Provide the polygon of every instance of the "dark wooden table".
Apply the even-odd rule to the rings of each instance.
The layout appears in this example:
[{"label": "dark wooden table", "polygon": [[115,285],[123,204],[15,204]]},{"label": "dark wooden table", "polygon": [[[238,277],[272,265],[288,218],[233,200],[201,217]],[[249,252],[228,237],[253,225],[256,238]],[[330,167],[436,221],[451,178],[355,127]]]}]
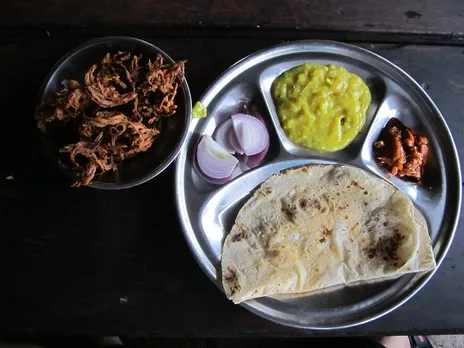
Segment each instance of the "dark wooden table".
[{"label": "dark wooden table", "polygon": [[[107,35],[131,35],[145,38],[168,52],[176,59],[189,59],[187,75],[194,101],[224,69],[249,53],[286,40],[312,38],[348,41],[378,53],[404,69],[420,82],[443,112],[460,151],[464,149],[464,3],[460,0],[387,1],[379,0],[360,1],[344,0],[283,1],[195,0],[186,1],[146,0],[119,1],[61,0],[16,0],[4,5],[0,13],[0,102],[2,134],[0,140],[0,334],[114,334],[234,336],[361,335],[412,333],[464,333],[464,238],[462,220],[449,254],[429,284],[417,295],[398,310],[370,324],[332,333],[295,330],[270,323],[231,303],[204,275],[189,252],[179,226],[173,195],[173,168],[140,187],[119,192],[69,188],[69,183],[45,158],[38,149],[37,134],[33,118],[35,100],[41,81],[55,62],[70,49],[91,38]],[[12,174],[14,180],[3,179]]]}]

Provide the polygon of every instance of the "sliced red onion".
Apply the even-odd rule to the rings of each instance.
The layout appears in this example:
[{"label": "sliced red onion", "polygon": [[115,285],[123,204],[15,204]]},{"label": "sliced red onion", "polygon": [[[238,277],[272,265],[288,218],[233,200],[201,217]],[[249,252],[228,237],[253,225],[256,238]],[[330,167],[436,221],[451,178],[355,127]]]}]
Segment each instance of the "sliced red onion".
[{"label": "sliced red onion", "polygon": [[265,149],[256,155],[248,156],[245,158],[245,162],[250,168],[254,168],[258,166],[263,160],[267,153],[269,149],[269,143],[268,143]]},{"label": "sliced red onion", "polygon": [[[244,153],[244,152],[240,145],[238,141],[234,130],[233,127],[232,128],[229,134],[229,143],[231,146],[235,151],[237,153],[241,155],[245,154]],[[232,125],[233,125],[233,122],[231,118],[230,120]]]},{"label": "sliced red onion", "polygon": [[[269,149],[269,142],[268,144],[264,150],[259,153],[255,155],[250,156],[246,156],[244,160],[247,165],[251,168],[254,168],[258,166],[263,160],[267,153]],[[250,112],[251,115],[259,119],[264,124],[265,124],[264,120],[258,110],[256,106],[252,106]]]},{"label": "sliced red onion", "polygon": [[218,126],[214,132],[213,137],[214,140],[220,145],[228,152],[233,155],[236,152],[235,147],[232,146],[230,140],[230,134],[233,133],[233,126],[232,121],[231,119],[227,119],[227,120],[223,122]]},{"label": "sliced red onion", "polygon": [[230,177],[238,163],[237,159],[229,153],[208,135],[204,135],[200,141],[197,148],[197,159],[199,168],[203,174],[213,179],[222,179]]},{"label": "sliced red onion", "polygon": [[231,116],[233,124],[233,128],[238,142],[241,148],[246,155],[249,156],[258,154],[264,150],[269,143],[269,136],[264,123],[257,118],[246,114],[236,114]]},{"label": "sliced red onion", "polygon": [[220,185],[224,184],[230,181],[236,177],[243,173],[242,169],[238,166],[235,167],[232,173],[229,177],[221,179],[214,179],[209,177],[202,173],[203,172],[199,169],[198,162],[195,155],[193,165],[194,169],[195,169],[202,179],[203,179],[208,182],[213,184]]}]

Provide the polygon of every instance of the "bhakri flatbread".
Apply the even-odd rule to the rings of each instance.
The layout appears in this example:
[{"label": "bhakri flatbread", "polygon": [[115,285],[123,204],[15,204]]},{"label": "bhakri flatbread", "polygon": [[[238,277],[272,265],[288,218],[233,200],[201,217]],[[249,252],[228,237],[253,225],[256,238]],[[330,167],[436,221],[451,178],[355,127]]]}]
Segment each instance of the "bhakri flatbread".
[{"label": "bhakri flatbread", "polygon": [[433,270],[436,266],[426,224],[422,221],[409,198],[403,193],[387,182],[355,167],[335,165],[311,165],[284,171],[267,179],[240,210],[230,233],[226,238],[222,254],[222,281],[227,297],[237,303],[256,297],[303,293],[340,285],[396,277],[406,273]]}]

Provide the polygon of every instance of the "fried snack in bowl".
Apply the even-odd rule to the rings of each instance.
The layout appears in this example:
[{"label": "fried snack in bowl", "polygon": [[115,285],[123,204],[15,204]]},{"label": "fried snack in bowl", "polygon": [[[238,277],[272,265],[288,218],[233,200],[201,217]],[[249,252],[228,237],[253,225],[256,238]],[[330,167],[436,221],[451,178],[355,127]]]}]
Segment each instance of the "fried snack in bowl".
[{"label": "fried snack in bowl", "polygon": [[[58,154],[58,165],[74,178],[74,187],[89,185],[102,188],[121,188],[134,186],[150,179],[166,168],[176,156],[185,136],[191,114],[191,98],[184,76],[186,61],[175,62],[163,52],[150,44],[140,40],[129,38],[109,38],[110,45],[103,39],[94,41],[66,58],[57,69],[64,78],[59,89],[56,76],[52,76],[43,89],[41,100],[36,112],[37,125],[52,144],[52,151]],[[80,52],[86,53],[80,63],[81,69],[62,67],[71,59],[78,60],[73,56]],[[146,151],[157,158],[141,157]],[[127,48],[127,50],[115,50],[114,46]],[[50,86],[53,78],[55,87]],[[122,40],[123,44],[114,45]],[[179,104],[181,112],[177,113]],[[98,54],[98,58],[90,59]],[[89,55],[89,48],[93,55]]]}]

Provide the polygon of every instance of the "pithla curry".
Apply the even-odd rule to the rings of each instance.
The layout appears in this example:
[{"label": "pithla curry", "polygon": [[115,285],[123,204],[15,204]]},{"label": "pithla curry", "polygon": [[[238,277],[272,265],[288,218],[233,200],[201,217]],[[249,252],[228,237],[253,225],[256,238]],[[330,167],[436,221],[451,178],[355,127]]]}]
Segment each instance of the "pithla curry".
[{"label": "pithla curry", "polygon": [[368,86],[358,75],[349,72],[344,68],[339,66],[308,63],[293,68],[282,73],[274,82],[272,86],[272,94],[276,107],[277,113],[283,128],[289,139],[295,144],[320,151],[330,152],[340,150],[349,145],[359,133],[365,124],[366,114],[371,101],[371,95]]}]

